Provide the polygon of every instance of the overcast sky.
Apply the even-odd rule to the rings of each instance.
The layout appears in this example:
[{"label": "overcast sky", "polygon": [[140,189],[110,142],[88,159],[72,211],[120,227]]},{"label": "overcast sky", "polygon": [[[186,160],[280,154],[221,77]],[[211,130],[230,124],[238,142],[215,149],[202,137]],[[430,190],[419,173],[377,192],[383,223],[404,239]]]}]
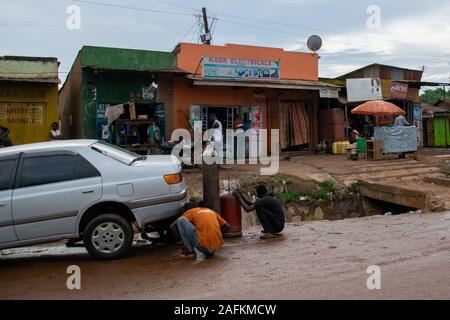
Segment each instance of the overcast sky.
[{"label": "overcast sky", "polygon": [[[197,10],[204,6],[208,9],[210,18],[215,17],[213,30],[214,44],[236,43],[276,47],[292,50],[308,51],[305,42],[310,34],[321,35],[324,44],[320,52],[320,77],[335,77],[362,66],[373,63],[391,64],[419,70],[425,65],[425,80],[449,82],[450,72],[450,1],[446,0],[369,0],[189,0],[95,0],[83,2],[71,0],[0,0],[0,55],[51,56],[57,57],[61,63],[60,76],[63,81],[74,60],[79,49],[84,45],[171,51],[179,41],[198,42]],[[81,11],[81,30],[69,30],[66,24],[69,15],[66,11],[70,5],[77,5]],[[373,16],[366,11],[373,5],[379,6],[381,15],[380,29],[368,29],[367,22]],[[86,2],[104,3],[142,9],[138,10],[100,5]]]}]

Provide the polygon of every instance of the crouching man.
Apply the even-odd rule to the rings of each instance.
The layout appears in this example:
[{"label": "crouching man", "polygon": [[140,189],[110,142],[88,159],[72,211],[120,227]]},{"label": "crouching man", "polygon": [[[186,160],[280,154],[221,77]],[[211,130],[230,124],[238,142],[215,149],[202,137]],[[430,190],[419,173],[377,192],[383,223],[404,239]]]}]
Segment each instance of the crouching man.
[{"label": "crouching man", "polygon": [[200,261],[205,259],[207,257],[212,257],[217,249],[223,246],[223,235],[230,227],[226,221],[215,212],[207,208],[197,207],[187,211],[171,225],[171,229],[182,241],[184,247],[183,248],[181,253],[173,257],[176,259],[184,259],[195,258]]},{"label": "crouching man", "polygon": [[255,210],[258,218],[263,228],[260,238],[265,239],[273,238],[279,236],[284,228],[285,222],[285,214],[281,205],[275,197],[268,193],[266,186],[262,185],[257,185],[256,190],[258,199],[253,203],[244,197],[238,189],[232,192],[246,212],[249,212]]}]

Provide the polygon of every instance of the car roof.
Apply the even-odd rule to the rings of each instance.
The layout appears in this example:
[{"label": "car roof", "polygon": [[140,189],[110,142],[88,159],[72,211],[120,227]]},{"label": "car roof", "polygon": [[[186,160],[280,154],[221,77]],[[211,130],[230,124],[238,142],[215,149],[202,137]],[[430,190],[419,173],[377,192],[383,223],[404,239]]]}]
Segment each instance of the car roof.
[{"label": "car roof", "polygon": [[80,139],[78,140],[65,140],[44,142],[27,144],[20,145],[9,147],[4,148],[0,148],[0,156],[2,155],[15,154],[23,152],[40,151],[47,151],[60,149],[64,148],[83,147],[87,147],[99,141],[92,139]]}]

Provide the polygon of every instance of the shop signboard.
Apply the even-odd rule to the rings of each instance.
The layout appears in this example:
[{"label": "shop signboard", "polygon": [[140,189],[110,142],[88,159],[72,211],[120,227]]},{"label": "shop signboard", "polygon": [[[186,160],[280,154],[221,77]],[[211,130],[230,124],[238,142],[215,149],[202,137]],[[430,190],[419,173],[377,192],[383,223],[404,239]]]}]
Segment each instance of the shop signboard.
[{"label": "shop signboard", "polygon": [[7,120],[7,123],[9,126],[14,125],[42,125],[44,120],[44,107],[42,104],[24,103],[15,103],[11,104],[0,104],[0,120]]},{"label": "shop signboard", "polygon": [[383,99],[382,91],[380,78],[361,78],[357,79],[346,79],[347,94],[347,98],[349,102],[358,102],[372,100]]},{"label": "shop signboard", "polygon": [[280,79],[280,62],[276,61],[261,59],[230,58],[221,57],[204,56],[202,60],[203,66],[203,78],[216,78],[239,79],[269,79],[276,80]]},{"label": "shop signboard", "polygon": [[13,144],[19,144],[43,141],[47,138],[49,129],[46,125],[46,103],[32,103],[13,102],[9,103],[0,103],[0,125],[9,128],[9,138],[12,140]]},{"label": "shop signboard", "polygon": [[391,81],[390,90],[390,97],[391,99],[395,99],[406,100],[408,96],[408,84],[397,82]]},{"label": "shop signboard", "polygon": [[320,98],[333,98],[337,99],[339,98],[339,94],[338,90],[335,89],[321,88],[319,94],[320,94]]}]

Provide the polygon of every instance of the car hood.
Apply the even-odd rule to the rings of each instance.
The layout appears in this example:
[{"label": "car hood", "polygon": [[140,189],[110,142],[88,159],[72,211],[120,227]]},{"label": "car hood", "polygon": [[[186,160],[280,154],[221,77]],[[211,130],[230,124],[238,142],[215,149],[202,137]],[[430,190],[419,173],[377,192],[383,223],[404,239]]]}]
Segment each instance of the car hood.
[{"label": "car hood", "polygon": [[176,167],[181,169],[181,164],[177,157],[170,155],[146,155],[147,159],[142,161],[137,161],[131,165],[134,167],[153,166],[151,167],[160,166],[171,166]]}]

